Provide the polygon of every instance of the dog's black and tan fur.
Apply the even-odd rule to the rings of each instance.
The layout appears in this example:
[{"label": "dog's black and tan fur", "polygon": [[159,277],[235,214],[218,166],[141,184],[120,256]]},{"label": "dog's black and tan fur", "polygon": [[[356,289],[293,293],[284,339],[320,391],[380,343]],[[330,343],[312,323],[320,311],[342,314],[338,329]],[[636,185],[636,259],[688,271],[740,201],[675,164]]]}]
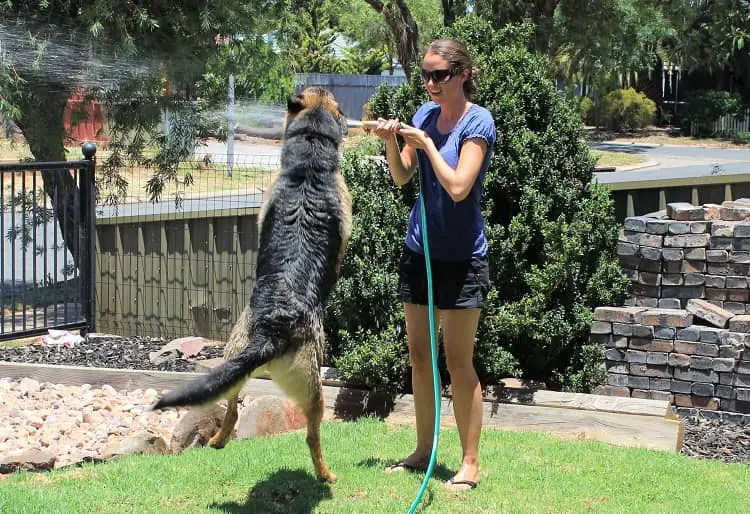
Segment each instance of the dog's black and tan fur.
[{"label": "dog's black and tan fur", "polygon": [[166,394],[154,404],[154,409],[206,403],[225,396],[228,400],[228,410],[220,431],[210,441],[211,446],[222,448],[230,436],[237,418],[238,394],[246,378],[263,368],[299,406],[307,417],[307,441],[317,476],[332,483],[336,478],[328,469],[321,454],[320,425],[323,415],[323,401],[320,371],[324,345],[323,316],[324,303],[335,282],[351,230],[351,198],[339,169],[341,140],[346,131],[346,121],[332,95],[323,88],[307,88],[299,95],[289,99],[281,161],[281,173],[268,192],[259,216],[260,238],[255,283],[248,307],[242,312],[233,329],[225,350],[226,362],[208,374]]}]

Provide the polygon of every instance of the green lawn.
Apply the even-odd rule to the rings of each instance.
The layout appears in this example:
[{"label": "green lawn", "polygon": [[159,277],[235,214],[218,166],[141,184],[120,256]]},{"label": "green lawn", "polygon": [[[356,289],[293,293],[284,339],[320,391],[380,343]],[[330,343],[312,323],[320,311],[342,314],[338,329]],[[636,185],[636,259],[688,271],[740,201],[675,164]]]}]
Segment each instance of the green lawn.
[{"label": "green lawn", "polygon": [[597,160],[597,165],[602,166],[631,166],[648,161],[648,157],[642,155],[625,153],[623,152],[616,152],[596,150],[591,150],[592,153]]},{"label": "green lawn", "polygon": [[[316,482],[302,432],[230,443],[224,450],[198,449],[171,456],[137,456],[114,462],[43,474],[18,474],[0,482],[0,513],[109,513],[213,512],[236,513],[406,513],[418,490],[424,475],[407,473],[385,474],[381,469],[409,452],[415,435],[411,428],[397,427],[372,420],[363,420],[356,423],[325,423],[323,429],[324,452],[331,468],[340,478],[333,486]],[[750,466],[708,461],[696,461],[677,454],[620,448],[593,442],[566,442],[541,434],[485,431],[482,444],[483,470],[481,485],[474,491],[455,493],[442,488],[459,458],[457,431],[448,428],[442,432],[438,467],[425,496],[426,513],[596,513],[749,512]]]}]

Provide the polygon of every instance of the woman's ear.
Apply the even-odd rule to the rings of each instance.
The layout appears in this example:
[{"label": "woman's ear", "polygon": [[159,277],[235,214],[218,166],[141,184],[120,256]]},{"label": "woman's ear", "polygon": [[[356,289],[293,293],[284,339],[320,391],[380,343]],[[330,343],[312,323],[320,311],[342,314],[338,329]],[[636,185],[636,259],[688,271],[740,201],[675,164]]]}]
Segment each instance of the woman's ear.
[{"label": "woman's ear", "polygon": [[304,105],[303,98],[299,95],[294,95],[287,98],[287,109],[288,113],[292,114],[296,114],[300,112],[300,111],[304,109]]}]

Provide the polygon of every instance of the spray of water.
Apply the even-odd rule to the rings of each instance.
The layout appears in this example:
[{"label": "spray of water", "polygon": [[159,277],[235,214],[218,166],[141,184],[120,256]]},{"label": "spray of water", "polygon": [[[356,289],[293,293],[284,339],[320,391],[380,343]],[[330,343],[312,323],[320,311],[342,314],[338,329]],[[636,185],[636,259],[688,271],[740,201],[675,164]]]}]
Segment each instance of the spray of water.
[{"label": "spray of water", "polygon": [[[124,84],[158,77],[164,62],[169,59],[169,55],[160,55],[157,50],[145,55],[133,55],[114,45],[72,26],[42,24],[22,19],[0,19],[0,65],[30,81],[43,81],[47,91],[70,91],[78,88],[100,94],[122,90]],[[264,137],[280,137],[286,110],[284,105],[263,104],[249,100],[238,100],[234,106],[234,116],[237,132]],[[220,106],[205,113],[210,121],[220,122],[227,119],[227,106]],[[362,127],[362,122],[349,120],[349,127]]]},{"label": "spray of water", "polygon": [[6,19],[0,20],[0,63],[23,76],[33,76],[35,80],[44,81],[46,89],[52,91],[73,89],[78,87],[105,92],[116,88],[125,81],[151,76],[158,71],[161,61],[156,55],[148,57],[127,55],[122,49],[94,38],[72,27],[57,25],[33,23],[20,19]]}]

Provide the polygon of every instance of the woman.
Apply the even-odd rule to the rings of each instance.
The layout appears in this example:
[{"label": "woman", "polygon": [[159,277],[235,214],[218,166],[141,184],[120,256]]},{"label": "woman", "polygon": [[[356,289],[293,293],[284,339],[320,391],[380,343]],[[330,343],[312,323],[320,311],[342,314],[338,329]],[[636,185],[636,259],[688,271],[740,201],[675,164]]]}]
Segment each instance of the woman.
[{"label": "woman", "polygon": [[[422,192],[411,212],[400,268],[399,298],[404,304],[416,416],[417,444],[413,453],[386,471],[425,470],[430,458],[435,414],[428,314],[427,286],[423,246],[420,202],[425,202],[436,314],[441,326],[447,367],[450,375],[455,416],[463,452],[461,467],[445,486],[453,490],[474,489],[479,481],[478,449],[482,422],[482,397],[480,384],[473,364],[473,352],[477,326],[489,287],[487,245],[480,205],[482,186],[497,135],[490,111],[473,103],[475,70],[466,48],[459,41],[443,39],[432,41],[424,56],[421,73],[426,88],[432,100],[422,105],[412,119],[412,126],[403,125],[398,119],[380,120],[374,133],[385,141],[387,161],[395,184],[402,185],[411,179],[418,164],[422,174]],[[404,147],[399,149],[397,134],[404,139]]]}]

